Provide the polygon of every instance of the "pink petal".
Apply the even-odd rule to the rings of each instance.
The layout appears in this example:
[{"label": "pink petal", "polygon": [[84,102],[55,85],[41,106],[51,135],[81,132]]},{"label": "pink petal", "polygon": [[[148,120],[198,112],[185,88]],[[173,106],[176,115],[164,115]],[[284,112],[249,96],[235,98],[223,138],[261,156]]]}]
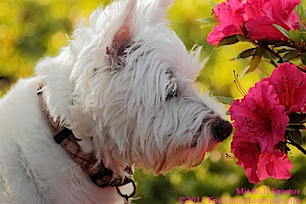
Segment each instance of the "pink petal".
[{"label": "pink petal", "polygon": [[298,111],[302,111],[302,109],[306,103],[306,74],[298,70],[296,66],[289,63],[284,63],[274,70],[270,78],[268,79],[273,86],[277,94],[280,99],[280,103],[286,107],[287,114]]},{"label": "pink petal", "polygon": [[217,5],[214,11],[215,16],[216,15],[217,19],[220,23],[218,26],[214,26],[214,27],[211,33],[209,33],[207,38],[207,42],[213,45],[215,45],[219,43],[223,38],[234,35],[239,34],[243,34],[241,27],[243,25],[244,21],[243,16],[242,16],[244,12],[243,5],[237,0],[228,0],[227,3],[223,2]]},{"label": "pink petal", "polygon": [[247,29],[248,33],[247,37],[252,38],[252,40],[266,39],[264,38],[266,38],[270,40],[280,40],[287,39],[285,36],[272,25],[273,23],[268,17],[264,16],[260,16],[255,19],[252,18],[247,21],[246,21],[245,25],[246,31]]},{"label": "pink petal", "polygon": [[293,165],[288,159],[287,153],[281,152],[281,150],[275,150],[274,154],[270,154],[266,152],[260,155],[258,161],[258,168],[256,171],[257,177],[258,175],[259,180],[263,180],[269,177],[271,177],[277,179],[288,179],[291,177],[290,170],[293,166]]},{"label": "pink petal", "polygon": [[259,158],[260,152],[258,145],[258,144],[248,142],[244,140],[246,138],[241,135],[236,135],[233,140],[231,144],[231,148],[233,153],[237,159],[239,159],[240,160],[236,163],[240,166],[243,167],[250,183],[257,183],[260,181],[259,180],[256,174],[258,158]]},{"label": "pink petal", "polygon": [[285,141],[285,133],[289,119],[285,112],[285,107],[279,104],[279,100],[277,95],[274,90],[273,86],[267,81],[262,81],[255,84],[255,87],[251,88],[246,96],[240,101],[238,100],[234,101],[232,105],[229,110],[231,114],[231,119],[234,120],[234,127],[237,129],[234,135],[243,133],[245,140],[253,143],[257,143],[260,145],[261,153],[266,151],[273,154],[275,144],[279,143],[279,141]]},{"label": "pink petal", "polygon": [[293,29],[295,30],[299,29],[299,23],[298,25],[299,18],[294,9],[300,2],[300,0],[228,0],[227,3],[223,2],[217,5],[214,11],[215,16],[220,23],[221,24],[215,27],[208,37],[208,42],[214,45],[218,43],[225,37],[238,34],[244,35],[241,29],[244,25],[248,33],[247,37],[251,37],[253,41],[261,39],[280,40],[288,40],[285,36],[275,28],[272,24],[277,24],[283,27],[287,30]]},{"label": "pink petal", "polygon": [[224,37],[223,33],[222,35],[222,30],[218,27],[220,26],[215,26],[212,31],[212,32],[209,33],[207,37],[207,42],[214,46],[215,45],[217,45]]},{"label": "pink petal", "polygon": [[257,175],[256,172],[257,167],[256,169],[252,168],[245,168],[244,171],[245,169],[245,173],[247,177],[249,182],[254,184],[258,184],[256,183],[260,182],[260,180]]},{"label": "pink petal", "polygon": [[288,179],[291,177],[290,170],[292,169],[293,165],[289,160],[288,157],[288,155],[282,152],[280,151],[282,150],[277,150],[274,155],[272,155],[271,159],[271,163],[273,160],[274,166],[274,170],[272,175],[270,172],[271,177],[277,179]]},{"label": "pink petal", "polygon": [[262,8],[265,2],[264,0],[247,0],[247,2],[245,4],[245,12],[246,16],[245,21],[252,18],[255,19],[259,16],[264,16],[266,15],[262,12]]},{"label": "pink petal", "polygon": [[297,25],[299,18],[297,14],[294,10],[294,8],[301,2],[298,0],[270,0],[265,3],[262,9],[263,11],[270,20],[279,25],[283,27],[287,30],[293,29],[295,30],[299,28],[299,26]]}]

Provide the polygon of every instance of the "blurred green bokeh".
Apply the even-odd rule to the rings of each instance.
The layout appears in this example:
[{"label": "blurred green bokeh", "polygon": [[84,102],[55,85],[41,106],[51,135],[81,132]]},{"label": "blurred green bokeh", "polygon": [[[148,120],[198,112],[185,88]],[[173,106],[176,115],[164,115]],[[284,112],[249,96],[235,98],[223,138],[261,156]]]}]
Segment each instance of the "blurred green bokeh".
[{"label": "blurred green bokeh", "polygon": [[[36,62],[45,55],[55,55],[61,47],[65,45],[67,38],[75,28],[78,21],[87,16],[99,5],[106,5],[109,1],[90,0],[86,1],[80,0],[0,0],[0,95],[1,97],[18,78],[31,76]],[[165,176],[154,177],[151,173],[144,174],[141,169],[136,171],[135,178],[138,184],[138,189],[136,197],[141,197],[134,203],[141,204],[179,204],[179,197],[183,197],[246,198],[236,195],[238,188],[268,188],[301,190],[299,195],[289,195],[275,196],[271,194],[267,195],[253,195],[253,198],[272,198],[285,199],[294,196],[302,203],[306,203],[306,158],[293,147],[289,157],[295,167],[291,170],[292,178],[287,181],[270,179],[261,182],[257,185],[249,184],[242,168],[235,164],[237,159],[225,157],[227,152],[230,156],[230,143],[232,138],[230,137],[215,150],[207,154],[202,164],[188,171],[182,170],[175,170]],[[169,14],[171,25],[189,50],[195,44],[203,46],[203,57],[210,56],[210,59],[197,80],[203,90],[208,89],[215,95],[228,96],[235,98],[242,98],[241,94],[237,90],[233,82],[233,69],[239,74],[248,65],[248,60],[232,60],[242,51],[252,45],[245,43],[241,43],[216,49],[212,48],[206,41],[207,34],[212,30],[212,26],[206,26],[198,22],[197,19],[209,17],[213,7],[209,0],[176,0]],[[246,90],[266,75],[259,70],[242,77],[241,82]],[[268,74],[272,72],[272,67],[267,63],[262,62],[261,66]],[[220,0],[213,2],[220,3]]]}]

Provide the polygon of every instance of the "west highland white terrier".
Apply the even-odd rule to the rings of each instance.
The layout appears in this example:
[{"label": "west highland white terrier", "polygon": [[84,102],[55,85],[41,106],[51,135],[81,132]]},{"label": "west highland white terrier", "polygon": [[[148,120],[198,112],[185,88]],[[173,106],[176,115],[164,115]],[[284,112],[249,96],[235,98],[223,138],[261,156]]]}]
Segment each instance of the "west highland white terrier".
[{"label": "west highland white terrier", "polygon": [[34,77],[20,80],[0,101],[0,204],[94,204],[127,203],[129,195],[125,195],[119,187],[128,183],[135,185],[132,179],[132,167],[140,167],[157,175],[178,167],[190,168],[201,163],[206,152],[211,150],[219,143],[228,137],[232,129],[231,124],[222,118],[218,108],[219,104],[207,95],[201,95],[194,90],[193,83],[203,66],[205,60],[200,61],[200,47],[187,52],[185,47],[174,32],[168,28],[165,11],[172,4],[172,0],[120,0],[112,3],[104,9],[99,8],[92,13],[87,26],[81,21],[67,44],[56,57],[46,57],[37,64]]}]

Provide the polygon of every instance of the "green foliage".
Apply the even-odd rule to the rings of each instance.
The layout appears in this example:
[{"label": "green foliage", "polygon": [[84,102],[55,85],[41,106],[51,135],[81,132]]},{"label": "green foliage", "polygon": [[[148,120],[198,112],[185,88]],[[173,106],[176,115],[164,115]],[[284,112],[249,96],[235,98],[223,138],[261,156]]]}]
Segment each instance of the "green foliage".
[{"label": "green foliage", "polygon": [[225,45],[229,45],[234,44],[238,42],[239,42],[239,41],[236,35],[231,36],[227,37],[226,37],[221,40],[217,46],[218,47]]},{"label": "green foliage", "polygon": [[217,96],[216,99],[221,102],[225,104],[230,105],[233,103],[234,99],[230,97],[221,96]]},{"label": "green foliage", "polygon": [[276,24],[273,24],[273,26],[277,28],[283,35],[290,39],[288,31],[286,30],[282,27]]},{"label": "green foliage", "polygon": [[[36,62],[45,55],[55,55],[61,47],[65,45],[66,35],[70,36],[78,21],[90,14],[92,10],[101,4],[101,0],[84,1],[80,0],[0,0],[0,96],[8,89],[11,84],[21,77],[31,77]],[[198,197],[231,198],[244,197],[236,195],[237,189],[258,187],[265,185],[271,188],[301,190],[301,193],[294,196],[302,200],[306,195],[306,176],[305,172],[306,166],[306,158],[293,146],[290,159],[294,164],[292,171],[292,178],[288,181],[269,179],[262,181],[257,185],[249,184],[242,168],[235,164],[237,160],[233,158],[230,152],[230,143],[232,139],[231,136],[215,150],[207,154],[202,164],[188,171],[182,170],[175,170],[164,176],[153,176],[150,172],[146,174],[140,169],[136,171],[135,176],[138,185],[136,197],[142,198],[133,202],[139,204],[179,204],[179,197]],[[172,22],[171,26],[189,49],[195,44],[203,45],[203,56],[211,56],[209,61],[197,80],[202,88],[209,87],[215,95],[227,96],[229,98],[223,98],[225,103],[231,103],[233,98],[241,97],[233,82],[232,70],[234,69],[241,73],[247,65],[244,60],[234,61],[230,60],[239,55],[253,65],[247,69],[255,69],[258,64],[258,58],[264,58],[268,60],[275,60],[275,56],[259,47],[252,47],[244,43],[250,40],[242,36],[235,36],[228,43],[240,41],[234,44],[214,50],[206,41],[207,34],[211,31],[212,27],[203,26],[197,19],[204,19],[211,14],[212,4],[208,1],[186,0],[176,0],[174,6],[169,12],[169,17]],[[256,69],[251,76],[247,75],[240,81],[246,89],[261,79],[264,74]],[[279,53],[283,55],[290,53],[290,49],[283,52],[279,47]],[[265,70],[269,71],[269,64],[262,63]],[[205,19],[205,23],[213,23],[216,21]],[[304,40],[306,35],[301,30],[301,36]],[[303,52],[301,58],[304,62],[306,57]],[[301,15],[305,15],[303,8],[299,8],[301,11]],[[260,195],[256,198],[263,198],[268,195]],[[103,1],[102,5],[106,5],[109,1]]]}]

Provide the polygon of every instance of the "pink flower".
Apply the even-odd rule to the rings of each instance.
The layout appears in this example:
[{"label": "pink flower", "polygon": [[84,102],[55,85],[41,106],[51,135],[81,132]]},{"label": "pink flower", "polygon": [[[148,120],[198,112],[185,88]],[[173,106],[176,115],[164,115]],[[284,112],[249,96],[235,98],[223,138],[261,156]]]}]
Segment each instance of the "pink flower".
[{"label": "pink flower", "polygon": [[289,160],[287,154],[279,149],[279,142],[286,142],[285,135],[289,119],[288,114],[296,112],[301,112],[305,113],[306,99],[306,74],[300,71],[296,66],[289,63],[284,63],[274,70],[271,76],[255,84],[255,87],[251,88],[248,93],[242,100],[235,100],[229,110],[236,129],[231,146],[232,152],[238,160],[237,164],[243,167],[250,183],[256,183],[269,177],[280,179],[288,179],[291,177],[290,170],[293,166]]},{"label": "pink flower", "polygon": [[247,142],[243,139],[245,135],[239,135],[239,134],[235,136],[231,145],[232,152],[239,161],[236,163],[240,166],[244,168],[247,177],[250,183],[257,183],[261,180],[271,177],[277,179],[289,179],[291,176],[290,171],[293,166],[291,162],[288,160],[288,156],[280,150],[275,150],[273,154],[270,154],[266,152],[262,153],[261,152],[258,144],[256,143]]},{"label": "pink flower", "polygon": [[283,27],[287,30],[293,29],[296,30],[299,28],[298,22],[299,18],[294,9],[300,2],[300,0],[227,0],[227,3],[223,2],[217,5],[214,11],[216,18],[220,23],[219,25],[214,27],[212,32],[208,36],[207,40],[210,44],[215,45],[219,43],[224,38],[230,36],[239,34],[244,35],[243,26],[248,34],[246,35],[254,40],[257,40],[266,38],[272,40],[281,40],[287,38],[282,33],[275,28],[272,24],[277,24]]},{"label": "pink flower", "polygon": [[268,18],[265,16],[260,16],[256,18],[256,20],[252,18],[248,20],[245,24],[245,27],[248,32],[247,38],[248,37],[252,39],[252,40],[267,39],[272,40],[276,40],[285,39],[286,37],[277,29],[271,24],[275,23],[273,22]]},{"label": "pink flower", "polygon": [[274,89],[277,94],[281,104],[284,105],[288,115],[294,112],[301,112],[306,113],[305,107],[306,101],[306,73],[302,72],[294,65],[290,65],[290,63],[284,63],[274,70],[270,78],[266,79],[274,86]]},{"label": "pink flower", "polygon": [[247,19],[246,17],[245,21],[252,18],[255,19],[259,16],[263,16],[265,15],[262,10],[263,7],[266,2],[266,0],[246,0],[245,3],[244,10],[245,8],[245,12],[247,15]]},{"label": "pink flower", "polygon": [[223,2],[222,3],[217,5],[214,11],[214,13],[217,19],[220,23],[219,25],[214,27],[212,32],[208,34],[207,40],[210,44],[215,45],[219,43],[224,37],[226,37],[237,34],[243,34],[241,27],[243,25],[244,21],[243,16],[242,16],[244,12],[243,4],[241,4],[240,0],[228,0],[227,3]]},{"label": "pink flower", "polygon": [[293,165],[288,159],[288,155],[280,150],[275,150],[274,154],[270,154],[266,152],[260,155],[258,159],[257,165],[256,176],[257,174],[259,180],[263,180],[269,177],[271,177],[277,179],[288,179],[291,177],[290,170],[293,166]]},{"label": "pink flower", "polygon": [[[261,7],[256,7],[263,12],[252,12],[257,13],[257,17],[254,16],[245,22],[245,27],[248,32],[248,37],[252,38],[252,40],[257,40],[265,38],[272,40],[279,40],[287,38],[277,30],[272,24],[276,24],[281,26],[287,30],[293,29],[296,30],[299,28],[298,22],[299,18],[297,14],[294,10],[295,6],[300,4],[300,0],[267,0]],[[260,0],[248,0],[248,5],[254,4],[254,2],[263,2]],[[251,11],[248,15],[251,16]]]},{"label": "pink flower", "polygon": [[300,0],[270,0],[265,3],[262,10],[270,20],[286,29],[287,30],[292,29],[296,30],[300,27],[297,23],[299,19],[298,15],[297,14],[294,10],[295,7],[299,4],[300,4]]},{"label": "pink flower", "polygon": [[274,149],[274,145],[278,144],[280,140],[281,141],[285,142],[285,138],[284,135],[289,121],[289,117],[285,113],[285,107],[279,104],[279,100],[277,95],[274,90],[273,86],[267,81],[262,81],[255,84],[255,87],[251,88],[248,93],[241,101],[235,100],[229,110],[231,114],[231,119],[235,120],[233,124],[236,129],[234,136],[238,133],[243,133],[247,141],[254,143],[258,143],[262,152],[267,152],[273,155]]},{"label": "pink flower", "polygon": [[258,144],[245,141],[245,138],[242,134],[240,138],[239,136],[235,135],[231,144],[231,149],[236,158],[240,160],[236,163],[240,166],[244,168],[245,172],[246,175],[250,183],[257,183],[260,181],[256,173],[258,160],[261,153],[259,149],[259,145]]}]

